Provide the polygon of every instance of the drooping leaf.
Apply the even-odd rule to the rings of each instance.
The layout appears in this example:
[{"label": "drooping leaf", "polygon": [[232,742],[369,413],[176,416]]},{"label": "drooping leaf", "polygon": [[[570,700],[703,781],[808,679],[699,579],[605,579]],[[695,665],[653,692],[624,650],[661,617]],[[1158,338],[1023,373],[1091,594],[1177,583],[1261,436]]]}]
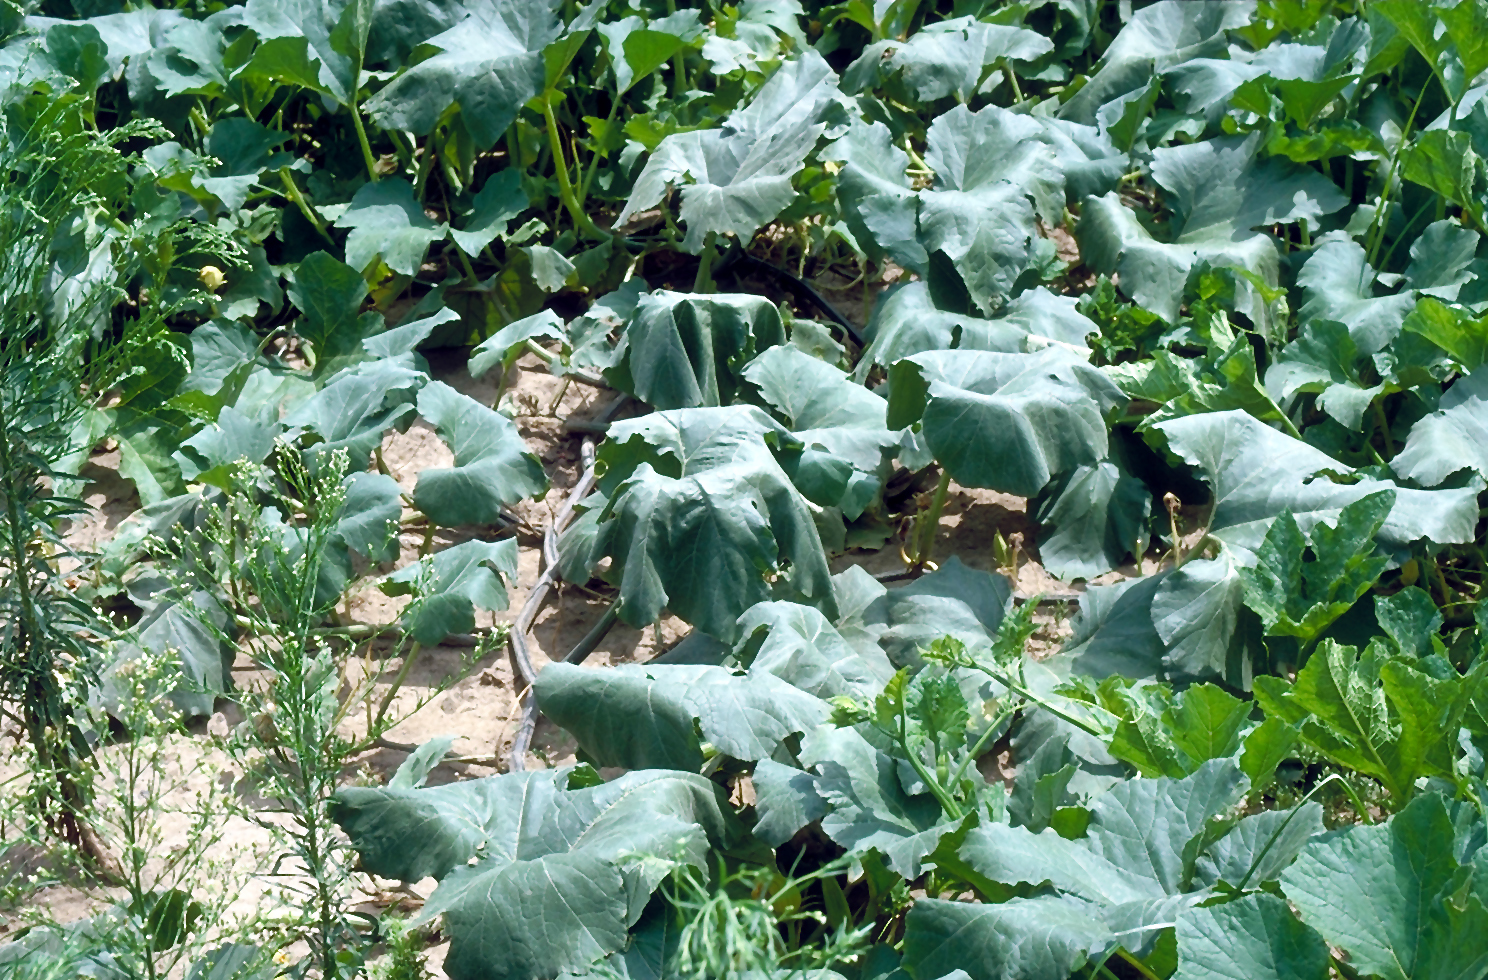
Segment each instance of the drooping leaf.
[{"label": "drooping leaf", "polygon": [[742,843],[745,833],[712,784],[699,775],[675,772],[633,772],[598,786],[570,791],[565,786],[570,769],[509,774],[426,789],[347,788],[338,792],[332,810],[370,872],[412,881],[431,874],[441,883],[422,913],[425,921],[441,916],[452,943],[444,968],[454,980],[554,976],[566,970],[577,971],[626,945],[627,934],[674,861],[704,866],[710,841],[721,847]]},{"label": "drooping leaf", "polygon": [[817,697],[825,699],[845,695],[867,700],[875,696],[894,671],[886,657],[865,652],[848,644],[817,608],[794,603],[766,602],[751,607],[738,622],[742,637],[735,647],[737,655],[747,654],[751,672],[768,672]]},{"label": "drooping leaf", "polygon": [[[622,226],[637,213],[657,206],[669,185],[681,185],[682,203],[680,216],[687,228],[684,248],[694,253],[700,252],[709,233],[749,240],[759,228],[775,218],[796,196],[790,182],[826,125],[820,119],[836,93],[837,78],[821,56],[809,49],[804,56],[782,64],[748,105],[731,114],[721,129],[697,130],[668,136],[653,152],[615,223]],[[690,177],[692,182],[682,185],[682,177]]]},{"label": "drooping leaf", "polygon": [[891,369],[888,424],[895,429],[918,421],[931,449],[959,484],[1031,496],[1037,494],[1053,476],[1102,461],[1107,452],[1105,413],[1125,399],[1104,375],[1064,349],[1051,348],[1036,354],[1003,354],[984,352],[929,352],[901,360]]},{"label": "drooping leaf", "polygon": [[811,730],[828,716],[826,703],[761,670],[738,675],[722,667],[671,664],[646,667],[629,665],[600,669],[588,669],[556,662],[544,668],[535,684],[539,706],[550,719],[573,734],[585,752],[601,765],[617,765],[632,769],[669,768],[697,771],[704,757],[693,727],[695,718],[704,739],[729,756],[750,762],[768,757],[788,735]]},{"label": "drooping leaf", "polygon": [[1368,354],[1383,348],[1399,331],[1406,315],[1414,305],[1414,297],[1409,291],[1392,294],[1375,295],[1376,272],[1368,263],[1364,249],[1350,240],[1336,240],[1320,244],[1298,274],[1298,282],[1303,288],[1304,301],[1300,311],[1303,321],[1318,319],[1337,321],[1346,325],[1360,354]]},{"label": "drooping leaf", "polygon": [[844,90],[854,94],[867,86],[878,85],[898,73],[905,88],[918,100],[927,102],[953,95],[964,104],[976,93],[986,74],[1003,60],[1030,62],[1054,50],[1053,44],[1035,31],[1025,28],[981,22],[969,16],[925,24],[905,41],[893,40],[869,44],[844,74]]},{"label": "drooping leaf", "polygon": [[350,474],[346,479],[347,492],[343,514],[336,529],[343,543],[373,561],[386,562],[396,559],[399,546],[398,538],[399,520],[402,514],[401,487],[390,477],[379,473],[362,472]]},{"label": "drooping leaf", "polygon": [[421,471],[414,492],[414,503],[433,521],[446,526],[498,523],[502,508],[524,498],[544,493],[548,480],[540,462],[528,450],[512,421],[438,381],[426,385],[418,394],[418,412],[433,424],[454,453],[454,468],[427,468]]},{"label": "drooping leaf", "polygon": [[[1157,150],[1154,154],[1153,177],[1168,193],[1175,214],[1168,241],[1158,240],[1113,193],[1088,201],[1078,226],[1082,255],[1095,271],[1119,276],[1122,290],[1142,307],[1174,323],[1191,272],[1199,262],[1214,267],[1233,266],[1245,270],[1273,289],[1279,282],[1278,254],[1272,237],[1255,229],[1260,226],[1304,220],[1315,225],[1320,216],[1338,210],[1346,203],[1338,188],[1313,170],[1272,158],[1258,164],[1259,133],[1247,137],[1227,136],[1188,145]],[[1264,332],[1270,330],[1271,306],[1248,280],[1238,284],[1237,307]]]},{"label": "drooping leaf", "polygon": [[1099,332],[1096,324],[1077,311],[1074,299],[1056,295],[1041,287],[1019,293],[993,320],[937,309],[927,283],[918,280],[886,292],[874,310],[866,331],[870,341],[859,362],[855,377],[862,382],[874,364],[887,368],[899,359],[924,352],[952,349],[979,350],[1009,353],[1032,353],[1053,343],[1083,349],[1088,335]]},{"label": "drooping leaf", "polygon": [[622,334],[617,365],[609,374],[622,389],[630,390],[640,399],[662,410],[731,404],[739,384],[739,368],[761,351],[785,342],[785,333],[779,310],[762,297],[739,294],[694,295],[661,290],[641,297]]},{"label": "drooping leaf", "polygon": [[338,373],[327,385],[300,404],[283,420],[287,426],[307,429],[323,439],[310,450],[315,455],[345,449],[355,469],[362,468],[388,429],[406,426],[414,418],[416,393],[428,380],[424,374],[388,359]]},{"label": "drooping leaf", "polygon": [[1469,468],[1481,478],[1488,479],[1488,372],[1480,371],[1459,379],[1442,395],[1439,409],[1419,420],[1412,427],[1404,448],[1390,462],[1391,468],[1402,477],[1427,487],[1441,485],[1450,475]]},{"label": "drooping leaf", "polygon": [[758,820],[753,829],[755,836],[773,848],[785,843],[801,829],[824,816],[828,808],[827,802],[816,792],[817,775],[770,760],[762,759],[756,766],[751,778],[756,796],[756,812]]},{"label": "drooping leaf", "polygon": [[1242,412],[1230,411],[1169,420],[1154,427],[1166,435],[1170,449],[1201,470],[1213,493],[1213,508],[1208,531],[1242,554],[1255,552],[1275,516],[1289,509],[1302,531],[1309,531],[1319,520],[1334,518],[1340,507],[1382,490],[1395,490],[1395,502],[1380,531],[1379,540],[1396,548],[1424,538],[1441,544],[1470,541],[1476,512],[1476,490],[1423,491],[1397,487],[1389,481],[1361,478],[1347,482],[1333,482],[1328,473],[1347,478],[1352,469],[1301,441],[1289,437]]},{"label": "drooping leaf", "polygon": [[901,443],[901,435],[886,429],[886,400],[851,381],[840,369],[787,345],[768,348],[752,360],[743,371],[744,378],[759,388],[763,399],[785,417],[788,425],[809,450],[847,461],[856,472],[849,481],[844,498],[826,502],[839,507],[847,520],[856,520],[877,495],[887,474],[884,466]]},{"label": "drooping leaf", "polygon": [[419,643],[427,646],[438,644],[450,633],[469,633],[475,626],[474,610],[499,611],[508,607],[506,584],[515,582],[517,573],[517,548],[515,538],[496,542],[466,541],[409,565],[385,578],[379,586],[389,596],[411,595],[414,599],[404,609],[400,621]]},{"label": "drooping leaf", "polygon": [[1148,536],[1146,525],[1151,509],[1151,494],[1143,483],[1129,474],[1118,462],[1109,460],[1078,466],[1053,487],[1046,490],[1037,512],[1038,521],[1052,532],[1040,535],[1039,558],[1048,572],[1062,579],[1094,578],[1119,566],[1129,556],[1145,553]]},{"label": "drooping leaf", "polygon": [[[637,626],[654,622],[664,607],[717,638],[729,643],[738,636],[738,617],[751,606],[771,598],[789,598],[816,606],[831,617],[835,612],[825,554],[805,500],[791,482],[777,456],[790,460],[800,446],[787,431],[751,405],[658,413],[613,426],[600,454],[608,469],[599,489],[608,496],[594,528],[592,561],[607,555],[615,560],[610,576],[620,585],[620,619]],[[570,555],[581,540],[570,532],[561,545]]]},{"label": "drooping leaf", "polygon": [[916,976],[939,977],[960,969],[973,980],[1041,980],[1073,974],[1112,939],[1109,927],[1078,901],[1056,897],[1015,898],[1002,904],[967,903],[925,898],[916,902],[906,917],[904,966]]}]

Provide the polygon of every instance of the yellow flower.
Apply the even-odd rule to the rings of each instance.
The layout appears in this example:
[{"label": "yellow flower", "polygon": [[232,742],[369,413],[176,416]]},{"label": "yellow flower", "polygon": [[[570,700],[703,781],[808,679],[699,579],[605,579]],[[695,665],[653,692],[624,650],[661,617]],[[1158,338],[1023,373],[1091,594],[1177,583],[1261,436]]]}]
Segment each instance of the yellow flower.
[{"label": "yellow flower", "polygon": [[211,265],[204,265],[199,272],[199,278],[208,289],[215,292],[225,284],[225,274],[218,268]]}]

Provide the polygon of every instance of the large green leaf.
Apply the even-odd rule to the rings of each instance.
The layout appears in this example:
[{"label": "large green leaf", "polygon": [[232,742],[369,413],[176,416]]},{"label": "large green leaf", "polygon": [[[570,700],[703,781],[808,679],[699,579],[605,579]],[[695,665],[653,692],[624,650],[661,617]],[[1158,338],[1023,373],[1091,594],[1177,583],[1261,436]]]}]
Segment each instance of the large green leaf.
[{"label": "large green leaf", "polygon": [[1300,311],[1303,321],[1319,319],[1336,321],[1346,325],[1360,354],[1370,354],[1386,346],[1399,331],[1406,316],[1415,304],[1414,294],[1408,290],[1392,294],[1375,295],[1376,271],[1369,265],[1364,249],[1353,241],[1345,239],[1325,242],[1316,249],[1298,274],[1297,281],[1303,288],[1304,301]]},{"label": "large green leaf", "polygon": [[867,232],[868,244],[928,278],[935,254],[940,252],[961,280],[953,288],[964,292],[983,313],[993,314],[1007,302],[1019,277],[1033,262],[1038,232],[1035,215],[1054,226],[1063,215],[1064,179],[1053,148],[1044,141],[1045,127],[1031,118],[992,105],[974,113],[962,105],[936,118],[928,130],[925,163],[936,173],[934,187],[911,193],[902,165],[885,145],[887,134],[872,127],[856,127],[837,153],[849,161],[841,174],[842,201],[851,223]]},{"label": "large green leaf", "polygon": [[345,247],[347,264],[359,271],[366,270],[373,259],[378,257],[395,272],[411,277],[419,268],[429,245],[446,237],[449,225],[431,220],[415,197],[412,185],[401,179],[385,179],[359,187],[346,210],[335,220],[336,227],[351,229]]},{"label": "large green leaf", "polygon": [[877,649],[867,650],[850,645],[817,608],[794,603],[764,602],[753,607],[738,621],[742,636],[734,650],[742,657],[747,656],[751,672],[768,672],[817,697],[828,698],[847,695],[863,700],[871,700],[893,674],[893,666]]},{"label": "large green leaf", "polygon": [[[1273,288],[1279,284],[1279,259],[1274,237],[1255,228],[1304,220],[1314,227],[1321,216],[1342,208],[1346,200],[1336,186],[1314,170],[1273,158],[1257,162],[1261,134],[1227,137],[1154,151],[1152,176],[1165,190],[1174,215],[1166,241],[1158,240],[1113,193],[1087,201],[1078,228],[1083,257],[1094,271],[1118,275],[1122,290],[1142,307],[1175,323],[1190,273],[1201,262],[1213,267],[1236,266]],[[1263,332],[1271,329],[1271,305],[1249,280],[1237,284],[1237,304]]]},{"label": "large green leaf", "polygon": [[1439,409],[1414,423],[1403,449],[1390,463],[1391,469],[1400,476],[1428,487],[1442,484],[1450,475],[1469,468],[1481,479],[1488,479],[1488,371],[1480,371],[1459,379],[1442,395]]},{"label": "large green leaf", "polygon": [[405,427],[414,418],[416,393],[428,380],[423,373],[386,360],[340,372],[323,388],[302,403],[284,419],[286,425],[310,430],[323,441],[312,447],[315,454],[345,449],[355,468],[361,468],[380,444],[384,433],[393,427]]},{"label": "large green leaf", "polygon": [[1332,761],[1380,780],[1397,800],[1408,799],[1415,791],[1416,779],[1427,775],[1452,775],[1456,751],[1456,734],[1468,702],[1478,689],[1485,671],[1479,669],[1465,677],[1436,678],[1403,659],[1387,659],[1382,641],[1377,640],[1362,652],[1326,639],[1316,647],[1292,683],[1272,675],[1255,678],[1255,696],[1268,715],[1292,724],[1301,723],[1302,740]]},{"label": "large green leaf", "polygon": [[341,519],[337,525],[337,533],[346,545],[373,561],[386,562],[396,560],[399,548],[398,534],[402,512],[401,488],[392,478],[380,473],[361,472],[350,474],[346,479],[346,499]]},{"label": "large green leaf", "polygon": [[474,610],[499,611],[508,608],[506,584],[515,582],[517,574],[517,548],[515,540],[509,538],[499,542],[467,541],[419,560],[386,577],[378,587],[389,596],[411,595],[413,599],[403,610],[399,621],[422,645],[435,645],[452,633],[467,633],[475,628]]},{"label": "large green leaf", "polygon": [[884,467],[900,444],[902,435],[886,429],[886,400],[851,381],[843,371],[791,346],[776,346],[758,355],[742,372],[746,379],[758,388],[763,399],[781,415],[809,452],[821,452],[848,462],[855,471],[841,500],[832,501],[849,521],[856,519],[877,495],[887,474]]},{"label": "large green leaf", "polygon": [[552,721],[572,733],[583,750],[600,765],[697,771],[705,760],[694,729],[694,718],[706,741],[733,758],[752,761],[770,756],[789,735],[811,730],[828,716],[827,704],[760,669],[739,676],[722,667],[689,665],[620,666],[595,670],[556,662],[544,668],[534,685],[540,708]]},{"label": "large green leaf", "polygon": [[256,70],[285,81],[311,86],[343,105],[356,101],[365,47],[371,24],[373,0],[249,0],[243,22],[255,32],[262,43],[254,58]]},{"label": "large green leaf", "polygon": [[953,95],[963,104],[976,94],[984,76],[1004,60],[1030,62],[1054,50],[1053,44],[1032,29],[981,22],[969,16],[926,24],[904,41],[883,41],[868,45],[843,75],[844,89],[854,94],[866,87],[882,85],[890,76],[900,75],[903,85],[918,101],[927,102]]},{"label": "large green leaf", "polygon": [[[1361,974],[1391,980],[1477,977],[1488,967],[1488,917],[1480,881],[1464,882],[1455,853],[1453,825],[1441,795],[1425,792],[1385,824],[1351,827],[1311,842],[1281,879],[1288,900],[1300,910],[1304,922],[1316,929],[1329,944],[1346,952],[1349,964]],[[1474,862],[1474,880],[1482,873],[1481,864]]]},{"label": "large green leaf", "polygon": [[383,318],[374,311],[362,312],[362,305],[368,294],[368,289],[359,269],[344,264],[322,251],[307,256],[296,267],[294,280],[287,292],[292,303],[302,314],[295,322],[295,332],[310,343],[319,369],[329,371],[363,357],[363,340],[382,332]]},{"label": "large green leaf", "polygon": [[958,824],[944,821],[940,805],[929,793],[911,797],[900,782],[898,761],[871,745],[857,729],[821,727],[805,735],[800,753],[801,762],[819,773],[814,789],[830,806],[821,823],[823,832],[854,856],[877,850],[891,869],[910,879],[918,877],[927,855],[931,854],[944,836],[957,828]]},{"label": "large green leaf", "polygon": [[1324,833],[1323,808],[1316,802],[1301,804],[1297,810],[1268,810],[1246,816],[1229,832],[1201,855],[1196,866],[1196,879],[1210,886],[1221,881],[1238,888],[1242,883],[1257,883],[1277,880],[1309,840]]},{"label": "large green leaf", "polygon": [[201,482],[230,490],[233,475],[233,467],[241,459],[253,464],[262,462],[273,449],[280,430],[279,421],[245,416],[230,406],[224,406],[216,420],[181,443],[181,448],[173,456],[180,466],[182,478],[190,482]]},{"label": "large green leaf", "polygon": [[764,758],[756,766],[750,778],[756,794],[755,812],[758,818],[753,830],[754,835],[769,846],[777,847],[790,839],[802,828],[824,816],[829,804],[816,792],[817,775]]},{"label": "large green leaf", "polygon": [[1011,599],[1012,587],[1005,576],[968,568],[958,556],[952,555],[938,570],[900,588],[888,589],[865,573],[855,574],[852,568],[833,579],[840,593],[850,589],[854,593],[843,610],[843,619],[837,624],[842,635],[859,650],[871,644],[881,648],[896,667],[920,664],[919,649],[942,637],[951,636],[974,650],[991,646]]},{"label": "large green leaf", "polygon": [[731,113],[721,129],[696,130],[667,136],[649,158],[615,224],[623,226],[632,216],[660,204],[669,185],[682,185],[681,218],[687,229],[683,247],[694,253],[700,252],[708,234],[732,235],[747,243],[757,230],[775,218],[796,197],[791,182],[824,129],[823,113],[837,95],[837,77],[821,56],[809,49],[802,57],[781,64],[748,106]]},{"label": "large green leaf", "polygon": [[[600,490],[609,498],[598,513],[591,561],[609,555],[615,562],[610,574],[620,586],[620,618],[638,627],[655,621],[664,607],[720,640],[731,641],[738,635],[737,619],[749,606],[773,598],[797,598],[835,615],[825,554],[808,506],[778,461],[800,455],[799,445],[789,432],[752,406],[662,412],[613,426],[599,456],[607,468]],[[571,531],[561,545],[571,554],[584,540]]]},{"label": "large green leaf", "polygon": [[642,296],[627,322],[617,352],[617,365],[609,374],[615,383],[658,409],[677,409],[730,404],[738,389],[740,368],[760,351],[785,342],[785,329],[778,309],[763,297],[740,294],[696,295],[662,290]]},{"label": "large green leaf", "polygon": [[1283,406],[1298,392],[1318,393],[1317,405],[1338,423],[1354,431],[1360,431],[1365,412],[1376,397],[1386,393],[1386,382],[1366,386],[1362,371],[1369,362],[1362,358],[1346,325],[1334,320],[1313,320],[1302,327],[1296,339],[1286,346],[1266,373],[1266,388]]},{"label": "large green leaf", "polygon": [[1094,578],[1119,566],[1129,556],[1145,553],[1148,536],[1146,524],[1151,512],[1151,492],[1116,461],[1107,460],[1078,466],[1046,490],[1035,514],[1046,530],[1039,540],[1039,559],[1048,572],[1063,579]]},{"label": "large green leaf", "polygon": [[1428,491],[1398,488],[1392,482],[1365,477],[1335,483],[1330,474],[1349,479],[1352,469],[1306,443],[1283,434],[1242,412],[1230,411],[1169,420],[1154,427],[1166,436],[1171,450],[1200,469],[1214,496],[1209,532],[1243,554],[1257,550],[1274,517],[1288,509],[1304,532],[1323,519],[1333,520],[1344,505],[1381,490],[1395,490],[1396,500],[1378,535],[1381,542],[1397,549],[1424,538],[1437,543],[1462,543],[1472,539],[1477,510],[1475,489]]},{"label": "large green leaf", "polygon": [[418,394],[418,412],[432,423],[454,454],[454,468],[427,468],[421,471],[414,492],[414,503],[433,521],[446,526],[499,523],[502,508],[524,498],[540,495],[547,489],[547,478],[540,461],[530,453],[512,421],[437,380],[426,385]]},{"label": "large green leaf", "polygon": [[1003,904],[964,903],[937,899],[919,899],[906,915],[904,968],[911,976],[929,978],[947,976],[958,970],[973,980],[1052,980],[1074,974],[1113,939],[1109,928],[1081,902],[1065,898],[1049,897],[1015,898]]},{"label": "large green leaf", "polygon": [[1099,109],[1144,84],[1157,72],[1192,59],[1215,57],[1226,53],[1227,30],[1242,27],[1250,21],[1253,10],[1249,4],[1214,0],[1163,0],[1136,12],[1103,53],[1100,68],[1082,89],[1060,107],[1060,117],[1086,124],[1096,124]]},{"label": "large green leaf", "polygon": [[1056,295],[1041,287],[1021,292],[992,320],[936,308],[929,286],[921,280],[890,289],[875,307],[866,331],[870,343],[859,361],[856,376],[861,382],[875,364],[887,368],[899,359],[919,353],[952,349],[979,350],[1009,353],[1029,353],[1053,344],[1084,349],[1088,335],[1100,332],[1096,324],[1077,311],[1074,298]]},{"label": "large green leaf", "polygon": [[1243,607],[1244,585],[1236,555],[1225,548],[1215,559],[1190,559],[1180,568],[1109,585],[1088,588],[1082,598],[1073,633],[1062,654],[1076,671],[1100,678],[1119,673],[1127,677],[1184,680],[1218,678],[1234,688],[1249,686],[1253,659],[1260,652],[1259,629],[1249,629],[1255,618]]},{"label": "large green leaf", "polygon": [[428,134],[451,105],[457,104],[465,127],[481,148],[489,148],[508,129],[521,107],[543,89],[546,71],[542,50],[559,36],[563,28],[551,3],[520,0],[492,0],[471,6],[468,16],[426,42],[439,52],[409,68],[366,102],[365,110],[373,122],[384,128]]},{"label": "large green leaf", "polygon": [[1312,929],[1298,920],[1282,900],[1268,893],[1255,893],[1223,905],[1188,910],[1177,919],[1178,970],[1174,980],[1315,980],[1328,972],[1329,954],[1325,941]]},{"label": "large green leaf", "polygon": [[1251,710],[1250,705],[1212,684],[1195,684],[1159,706],[1139,697],[1130,698],[1132,712],[1122,719],[1110,748],[1112,754],[1132,764],[1144,777],[1166,776],[1180,778],[1194,772],[1205,761],[1233,756],[1239,748]]},{"label": "large green leaf", "polygon": [[703,866],[710,841],[722,847],[742,842],[745,834],[715,786],[699,775],[675,772],[632,772],[597,787],[567,790],[568,769],[495,776],[427,789],[347,788],[337,792],[332,811],[371,873],[413,881],[431,874],[441,881],[422,913],[425,920],[441,916],[452,943],[444,969],[455,980],[525,980],[578,970],[625,946],[628,930],[640,917],[651,894],[675,862]]},{"label": "large green leaf", "polygon": [[1375,583],[1389,559],[1376,553],[1375,538],[1394,503],[1395,491],[1381,490],[1343,506],[1333,527],[1321,521],[1313,526],[1311,537],[1313,560],[1303,561],[1306,542],[1292,514],[1286,510],[1274,520],[1256,555],[1256,566],[1240,571],[1245,583],[1247,604],[1260,615],[1269,635],[1296,636],[1305,647],[1319,636]]},{"label": "large green leaf", "polygon": [[1100,462],[1107,453],[1106,413],[1126,399],[1102,373],[1064,349],[1050,348],[1036,354],[1005,354],[986,352],[928,352],[898,361],[891,371],[888,424],[895,429],[917,422],[937,459],[961,485],[987,488],[1028,496],[1036,495],[1054,476]]}]

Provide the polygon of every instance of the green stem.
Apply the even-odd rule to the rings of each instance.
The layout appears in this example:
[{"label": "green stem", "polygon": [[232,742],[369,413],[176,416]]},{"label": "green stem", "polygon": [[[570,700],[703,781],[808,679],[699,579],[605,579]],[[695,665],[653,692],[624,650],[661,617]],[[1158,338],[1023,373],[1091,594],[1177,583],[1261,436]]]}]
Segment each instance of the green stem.
[{"label": "green stem", "polygon": [[[587,200],[588,191],[595,176],[603,154],[597,151],[593,156],[588,171],[584,175],[577,192],[577,201],[582,210]],[[621,94],[617,90],[605,126],[604,133],[608,133],[610,127],[613,123],[622,100]]]},{"label": "green stem", "polygon": [[556,117],[553,111],[552,101],[557,92],[551,88],[542,94],[541,103],[560,192],[560,200],[570,215],[577,230],[588,235],[598,234],[598,230],[583,210],[575,194],[568,171],[567,159],[562,149]]},{"label": "green stem", "polygon": [[[680,99],[687,90],[688,84],[682,52],[680,50],[673,55],[671,62],[673,73],[673,96]],[[676,0],[667,0],[666,7],[668,16],[676,13]]]},{"label": "green stem", "polygon": [[709,293],[714,292],[714,285],[711,275],[711,268],[716,256],[716,232],[710,231],[706,233],[702,251],[699,257],[699,264],[693,287],[693,293]]},{"label": "green stem", "polygon": [[1013,712],[1009,709],[1002,712],[993,720],[987,729],[973,746],[966,757],[961,763],[949,781],[951,787],[958,786],[970,766],[985,749],[986,745],[1002,724]]},{"label": "green stem", "polygon": [[437,127],[426,140],[415,178],[414,184],[415,196],[422,205],[425,196],[429,175],[432,170],[438,133]]},{"label": "green stem", "polygon": [[297,206],[304,216],[315,228],[320,235],[333,245],[335,244],[323,221],[306,200],[293,180],[288,167],[281,167],[279,173],[284,184],[287,195]]},{"label": "green stem", "polygon": [[1012,89],[1016,104],[1024,102],[1024,97],[1015,73],[1004,58],[1002,70]]},{"label": "green stem", "polygon": [[357,102],[357,94],[360,88],[362,72],[359,68],[356,74],[356,84],[348,104],[351,114],[354,127],[366,165],[370,181],[375,183],[379,178],[376,167],[376,159],[372,153],[367,135],[360,114]]},{"label": "green stem", "polygon": [[1392,458],[1395,454],[1395,450],[1387,419],[1380,400],[1376,399],[1372,403],[1372,409],[1375,417],[1376,425],[1383,439],[1386,459]]},{"label": "green stem", "polygon": [[903,146],[912,163],[917,170],[927,173],[933,172],[915,150],[907,134],[903,141]]},{"label": "green stem", "polygon": [[1116,951],[1117,955],[1136,971],[1146,980],[1160,980],[1151,969],[1123,947],[1118,947]]},{"label": "green stem", "polygon": [[1333,773],[1320,782],[1297,803],[1277,830],[1272,833],[1265,844],[1252,861],[1245,875],[1236,886],[1236,891],[1243,892],[1250,879],[1275,843],[1285,831],[1287,827],[1309,801],[1326,786],[1335,781],[1347,783],[1339,774]]},{"label": "green stem", "polygon": [[1038,705],[1056,716],[1095,737],[1104,740],[1108,737],[1105,732],[1086,721],[1077,717],[1024,687],[1004,671],[977,664],[978,668],[1019,696]]},{"label": "green stem", "polygon": [[919,518],[923,523],[917,530],[918,539],[915,558],[916,567],[920,567],[930,560],[939,521],[947,495],[950,476],[947,469],[942,469],[929,510]]},{"label": "green stem", "polygon": [[1400,158],[1407,142],[1427,87],[1423,85],[1393,153],[1381,190],[1378,208],[1372,222],[1370,233],[1374,240],[1368,252],[1368,265],[1378,268],[1375,263],[1387,223],[1384,219],[1388,211],[1389,193]]},{"label": "green stem", "polygon": [[[379,703],[375,717],[375,725],[380,728],[397,693],[406,679],[421,649],[421,644],[415,641],[412,645],[392,684]],[[375,737],[369,727],[368,738]]]},{"label": "green stem", "polygon": [[916,751],[907,742],[907,704],[901,699],[900,708],[900,726],[899,741],[913,769],[941,805],[947,816],[954,820],[960,820],[964,815],[955,801],[928,770]]},{"label": "green stem", "polygon": [[602,640],[618,619],[620,601],[617,597],[609,606],[601,618],[564,658],[567,663],[578,664],[587,658]]}]

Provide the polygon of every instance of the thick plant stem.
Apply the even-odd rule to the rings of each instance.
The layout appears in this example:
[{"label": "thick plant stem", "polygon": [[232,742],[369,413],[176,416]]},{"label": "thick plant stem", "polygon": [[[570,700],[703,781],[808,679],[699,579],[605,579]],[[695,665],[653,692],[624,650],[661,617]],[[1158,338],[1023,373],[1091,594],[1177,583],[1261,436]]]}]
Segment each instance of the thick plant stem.
[{"label": "thick plant stem", "polygon": [[916,545],[915,568],[922,567],[930,560],[938,524],[948,492],[950,477],[948,470],[942,469],[930,507],[919,519],[924,523],[917,527],[917,535],[919,539]]},{"label": "thick plant stem", "polygon": [[586,235],[598,235],[599,231],[584,211],[576,196],[568,170],[567,158],[562,149],[556,118],[552,106],[552,99],[557,93],[550,88],[542,96],[541,103],[560,192],[560,199],[574,223],[576,229]]},{"label": "thick plant stem", "polygon": [[306,200],[293,180],[288,167],[282,167],[279,172],[288,197],[295,203],[303,215],[326,241],[334,245],[334,240],[327,229],[323,221],[315,212]]},{"label": "thick plant stem", "polygon": [[918,776],[923,781],[940,804],[947,817],[953,820],[959,820],[964,815],[955,801],[944,788],[928,770],[916,752],[909,746],[907,736],[907,706],[901,701],[900,708],[900,727],[899,740],[908,760]]},{"label": "thick plant stem", "polygon": [[991,722],[986,730],[970,750],[949,780],[949,786],[954,787],[960,784],[961,780],[1002,724],[1013,712],[1009,710],[1002,712]]},{"label": "thick plant stem", "polygon": [[415,641],[411,647],[391,685],[379,703],[375,717],[377,724],[381,725],[397,694],[408,675],[421,649],[421,644]]},{"label": "thick plant stem", "polygon": [[610,605],[601,618],[564,658],[567,663],[576,664],[583,662],[604,638],[618,619],[620,601],[617,597]]},{"label": "thick plant stem", "polygon": [[712,265],[716,257],[716,232],[709,231],[706,235],[702,252],[699,257],[699,263],[693,287],[693,293],[714,293],[714,285],[711,273]]},{"label": "thick plant stem", "polygon": [[1385,459],[1388,460],[1395,455],[1395,449],[1387,420],[1381,403],[1377,398],[1371,405],[1375,418],[1377,427],[1382,437],[1385,451]]},{"label": "thick plant stem", "polygon": [[[353,90],[348,105],[357,137],[368,173],[370,181],[375,183],[379,178],[376,159],[373,155],[356,99],[357,91]],[[359,91],[362,74],[359,69],[356,75],[356,87]]]}]

